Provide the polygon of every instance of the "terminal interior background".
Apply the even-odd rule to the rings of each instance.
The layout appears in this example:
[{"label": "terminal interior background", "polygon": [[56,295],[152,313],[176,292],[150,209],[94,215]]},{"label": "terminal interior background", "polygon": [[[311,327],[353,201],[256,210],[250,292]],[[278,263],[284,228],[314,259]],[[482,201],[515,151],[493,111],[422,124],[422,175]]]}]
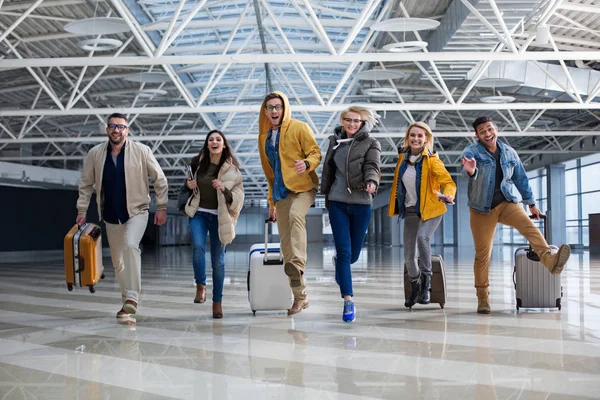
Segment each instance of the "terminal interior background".
[{"label": "terminal interior background", "polygon": [[[594,0],[329,0],[235,1],[165,0],[0,0],[0,333],[0,398],[5,399],[164,399],[398,399],[598,399],[600,391],[600,147],[597,140],[600,117],[600,4]],[[341,322],[342,305],[331,259],[335,252],[324,199],[319,195],[307,218],[309,247],[306,277],[310,308],[289,318],[284,311],[252,314],[247,298],[248,247],[264,240],[267,190],[257,150],[257,119],[262,97],[273,89],[289,95],[293,117],[309,123],[322,150],[343,109],[354,103],[375,109],[380,119],[373,133],[382,144],[382,176],[361,258],[352,266],[357,317],[353,324]],[[114,316],[119,306],[119,290],[106,246],[103,259],[106,277],[93,295],[83,287],[68,293],[64,280],[63,237],[75,221],[79,172],[88,149],[105,140],[106,117],[115,110],[129,115],[132,139],[150,145],[169,180],[170,198],[167,223],[159,228],[149,224],[142,242],[142,295],[138,315],[119,324]],[[538,208],[547,213],[549,242],[570,244],[574,251],[562,275],[563,309],[516,309],[513,275],[515,250],[527,244],[516,230],[498,225],[490,274],[492,315],[477,315],[466,181],[460,174],[460,153],[476,139],[470,124],[480,114],[494,117],[503,141],[516,149],[526,168]],[[458,185],[456,205],[450,206],[433,238],[433,251],[444,258],[448,300],[443,310],[437,304],[403,307],[401,222],[387,213],[398,149],[408,123],[423,120],[433,128],[436,150]],[[183,183],[186,163],[200,150],[208,130],[223,129],[240,160],[247,199],[236,228],[237,238],[226,250],[223,320],[211,319],[210,304],[193,304],[194,288],[188,220],[175,209],[175,196]],[[276,225],[269,227],[270,240],[278,241]],[[99,221],[92,205],[88,220]]]}]

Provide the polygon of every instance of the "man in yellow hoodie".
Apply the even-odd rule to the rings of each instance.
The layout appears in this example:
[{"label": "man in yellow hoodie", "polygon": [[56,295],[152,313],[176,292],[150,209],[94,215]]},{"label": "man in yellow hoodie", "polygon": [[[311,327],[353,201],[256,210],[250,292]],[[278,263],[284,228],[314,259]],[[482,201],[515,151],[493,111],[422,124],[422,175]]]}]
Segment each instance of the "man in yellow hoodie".
[{"label": "man in yellow hoodie", "polygon": [[321,162],[321,151],[310,128],[306,123],[291,118],[291,112],[287,96],[281,92],[272,92],[266,96],[262,103],[259,118],[259,133],[258,146],[262,165],[268,184],[269,218],[277,221],[285,272],[288,276],[294,297],[294,302],[287,315],[296,314],[309,306],[303,277],[307,257],[306,214],[314,202],[318,185],[318,178],[315,171]]}]

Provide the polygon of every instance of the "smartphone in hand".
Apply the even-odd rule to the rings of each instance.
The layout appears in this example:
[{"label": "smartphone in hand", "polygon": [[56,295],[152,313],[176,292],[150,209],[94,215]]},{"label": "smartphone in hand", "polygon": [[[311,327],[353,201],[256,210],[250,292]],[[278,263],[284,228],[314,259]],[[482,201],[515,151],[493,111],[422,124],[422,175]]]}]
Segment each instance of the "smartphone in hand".
[{"label": "smartphone in hand", "polygon": [[191,165],[188,165],[186,169],[186,175],[188,180],[192,180],[194,179],[194,175],[192,170]]},{"label": "smartphone in hand", "polygon": [[443,194],[438,191],[435,191],[434,189],[434,193],[438,198],[438,199],[446,204],[450,205],[454,205],[456,203],[454,202],[448,202]]}]

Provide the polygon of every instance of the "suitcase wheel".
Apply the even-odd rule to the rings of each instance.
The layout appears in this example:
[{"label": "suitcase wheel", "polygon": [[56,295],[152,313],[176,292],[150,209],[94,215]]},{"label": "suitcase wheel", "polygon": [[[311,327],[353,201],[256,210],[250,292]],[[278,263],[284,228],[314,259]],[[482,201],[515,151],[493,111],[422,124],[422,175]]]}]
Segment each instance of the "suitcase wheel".
[{"label": "suitcase wheel", "polygon": [[445,309],[444,308],[445,303],[439,303],[441,309]]},{"label": "suitcase wheel", "polygon": [[67,285],[68,291],[72,291],[73,289],[73,284],[69,283]]},{"label": "suitcase wheel", "polygon": [[252,310],[253,314],[254,317],[256,314],[256,310]]},{"label": "suitcase wheel", "polygon": [[89,288],[90,293],[95,293],[95,289],[94,285],[90,285]]},{"label": "suitcase wheel", "polygon": [[103,273],[100,278],[103,279],[105,279],[105,275]]}]

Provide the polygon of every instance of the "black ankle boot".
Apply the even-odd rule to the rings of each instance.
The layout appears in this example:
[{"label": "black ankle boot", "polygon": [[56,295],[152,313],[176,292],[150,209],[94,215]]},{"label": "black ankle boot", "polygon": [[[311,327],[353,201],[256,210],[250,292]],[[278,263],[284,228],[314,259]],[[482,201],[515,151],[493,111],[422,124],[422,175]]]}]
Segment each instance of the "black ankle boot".
[{"label": "black ankle boot", "polygon": [[421,278],[421,287],[420,294],[418,302],[420,304],[429,304],[430,302],[430,290],[431,276],[429,275],[423,275]]},{"label": "black ankle boot", "polygon": [[411,288],[411,295],[407,296],[404,303],[405,307],[412,308],[416,302],[420,294],[421,282],[419,278],[418,280],[410,282]]}]

